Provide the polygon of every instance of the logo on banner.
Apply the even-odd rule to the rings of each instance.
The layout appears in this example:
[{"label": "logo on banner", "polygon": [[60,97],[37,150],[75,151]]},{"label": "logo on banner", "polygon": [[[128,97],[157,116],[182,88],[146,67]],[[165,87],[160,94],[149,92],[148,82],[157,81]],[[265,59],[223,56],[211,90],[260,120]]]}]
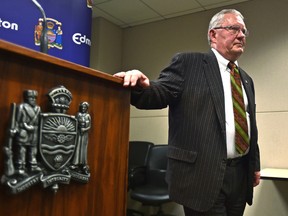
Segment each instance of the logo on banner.
[{"label": "logo on banner", "polygon": [[[56,20],[51,18],[47,18],[47,26],[48,44],[48,48],[52,48],[63,49],[62,38],[63,33],[62,28],[62,23]],[[43,18],[39,18],[38,23],[35,27],[34,38],[35,44],[36,46],[40,46],[40,39],[43,28]]]}]

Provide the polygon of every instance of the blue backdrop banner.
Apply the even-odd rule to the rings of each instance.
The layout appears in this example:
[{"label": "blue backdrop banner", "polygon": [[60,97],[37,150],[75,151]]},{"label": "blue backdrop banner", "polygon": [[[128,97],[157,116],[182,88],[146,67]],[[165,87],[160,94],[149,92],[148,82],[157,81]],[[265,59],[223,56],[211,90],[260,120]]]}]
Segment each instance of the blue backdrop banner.
[{"label": "blue backdrop banner", "polygon": [[[44,10],[47,18],[48,54],[54,56],[79,64],[89,67],[91,40],[92,6],[92,0],[37,0]],[[41,12],[38,7],[34,4],[32,0],[1,0],[0,7],[0,39],[1,39],[39,51],[40,49],[40,37],[43,26],[43,17]]]}]

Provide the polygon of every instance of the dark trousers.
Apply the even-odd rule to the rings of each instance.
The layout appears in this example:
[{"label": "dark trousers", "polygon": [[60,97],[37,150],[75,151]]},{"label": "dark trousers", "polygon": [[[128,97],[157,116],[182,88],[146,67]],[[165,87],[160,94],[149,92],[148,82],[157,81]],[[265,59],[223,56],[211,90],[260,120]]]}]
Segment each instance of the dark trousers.
[{"label": "dark trousers", "polygon": [[222,188],[216,201],[213,206],[209,211],[205,212],[198,212],[184,206],[185,216],[242,216],[244,212],[246,204],[247,179],[247,168],[245,158],[241,159],[238,159],[230,161],[228,160],[224,179]]}]

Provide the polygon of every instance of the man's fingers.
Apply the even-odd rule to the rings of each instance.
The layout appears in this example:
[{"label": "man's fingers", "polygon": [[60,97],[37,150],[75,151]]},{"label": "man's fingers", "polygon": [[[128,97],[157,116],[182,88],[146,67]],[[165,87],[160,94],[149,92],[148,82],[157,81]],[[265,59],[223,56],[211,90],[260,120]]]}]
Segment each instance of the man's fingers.
[{"label": "man's fingers", "polygon": [[138,70],[133,69],[135,70],[130,70],[126,72],[119,72],[113,75],[114,77],[123,78],[123,86],[136,86],[138,82],[141,86],[145,87],[149,86],[149,80],[143,73]]},{"label": "man's fingers", "polygon": [[125,76],[125,72],[119,72],[117,74],[116,72],[113,76],[115,77],[122,78]]}]

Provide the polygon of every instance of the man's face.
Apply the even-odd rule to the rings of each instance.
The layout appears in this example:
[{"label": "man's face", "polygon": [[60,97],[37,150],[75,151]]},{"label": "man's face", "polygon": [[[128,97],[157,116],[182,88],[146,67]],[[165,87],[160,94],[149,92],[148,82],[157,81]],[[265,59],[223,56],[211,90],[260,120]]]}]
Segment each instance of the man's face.
[{"label": "man's face", "polygon": [[[246,37],[244,33],[242,32],[247,29],[246,28],[244,21],[238,16],[233,15],[235,14],[225,14],[224,17],[224,22],[219,26],[220,28],[210,30],[211,46],[216,49],[219,53],[227,59],[231,61],[236,61],[241,55],[244,51],[244,50],[246,43]],[[238,31],[234,30],[238,28]]]}]

